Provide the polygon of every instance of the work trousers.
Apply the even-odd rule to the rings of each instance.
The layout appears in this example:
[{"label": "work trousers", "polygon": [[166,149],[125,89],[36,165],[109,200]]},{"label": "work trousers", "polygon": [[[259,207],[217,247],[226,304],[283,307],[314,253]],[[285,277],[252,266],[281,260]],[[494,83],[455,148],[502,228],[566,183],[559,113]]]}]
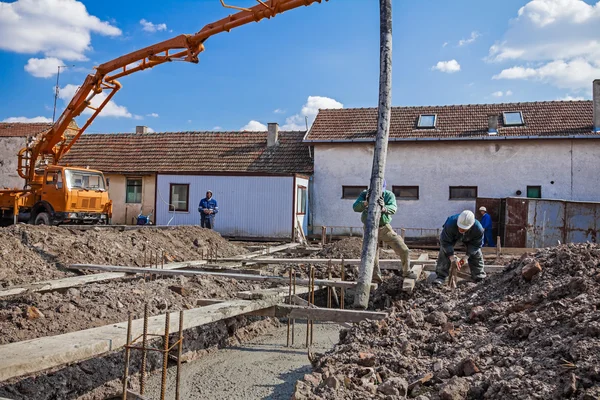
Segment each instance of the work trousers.
[{"label": "work trousers", "polygon": [[[409,272],[409,250],[401,236],[396,233],[389,224],[387,224],[379,228],[378,233],[378,243],[382,242],[390,246],[401,260],[402,262],[402,266],[403,276],[407,276]],[[374,265],[372,280],[375,282],[382,282],[382,276],[379,264],[379,248],[376,254]]]},{"label": "work trousers", "polygon": [[[474,281],[478,281],[486,277],[486,274],[484,270],[484,262],[482,253],[480,248],[475,253],[469,256],[468,261],[469,269],[470,267],[471,276]],[[437,261],[436,270],[437,278],[445,280],[449,275],[451,263],[448,257],[445,253],[441,247],[438,257]]]},{"label": "work trousers", "polygon": [[210,229],[214,229],[214,216],[211,215],[201,214],[201,227],[204,228]]},{"label": "work trousers", "polygon": [[490,229],[485,229],[484,234],[484,247],[496,247],[496,245],[493,236],[493,231]]}]

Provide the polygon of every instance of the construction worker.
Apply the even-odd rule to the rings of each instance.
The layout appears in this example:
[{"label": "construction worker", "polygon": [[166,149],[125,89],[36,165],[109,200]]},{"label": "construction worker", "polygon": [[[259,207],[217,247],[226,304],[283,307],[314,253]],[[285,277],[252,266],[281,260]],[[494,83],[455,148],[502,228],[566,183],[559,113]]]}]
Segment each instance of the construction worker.
[{"label": "construction worker", "polygon": [[[444,284],[446,279],[449,275],[451,264],[456,264],[456,267],[459,271],[461,266],[468,263],[473,281],[478,282],[485,278],[483,255],[481,249],[483,242],[484,230],[480,223],[476,220],[473,212],[465,209],[462,213],[448,217],[443,227],[440,237],[441,246],[437,261],[436,271],[437,277],[433,284],[437,286]],[[459,240],[466,246],[466,256],[460,260],[455,256],[454,247]]]},{"label": "construction worker", "polygon": [[[379,222],[378,237],[378,241],[382,241],[390,246],[400,258],[402,262],[402,270],[405,277],[409,275],[409,249],[402,238],[392,228],[390,224],[392,219],[391,215],[395,214],[397,210],[397,205],[394,193],[386,190],[386,182],[384,179],[382,196],[378,200],[378,205],[381,209],[381,217]],[[368,199],[370,194],[370,189],[362,191],[352,206],[355,212],[361,212],[361,222],[366,225],[368,203]],[[376,256],[374,266],[372,280],[377,283],[382,283],[382,278],[381,271],[379,267],[379,263],[378,256]]]},{"label": "construction worker", "polygon": [[484,247],[495,247],[495,242],[493,238],[492,221],[491,216],[487,212],[487,208],[483,206],[479,208],[481,216],[480,222],[484,230]]},{"label": "construction worker", "polygon": [[201,218],[201,227],[203,228],[214,229],[214,224],[215,216],[218,212],[218,206],[217,201],[213,198],[213,194],[211,190],[206,191],[206,197],[200,201],[198,210],[200,214]]}]

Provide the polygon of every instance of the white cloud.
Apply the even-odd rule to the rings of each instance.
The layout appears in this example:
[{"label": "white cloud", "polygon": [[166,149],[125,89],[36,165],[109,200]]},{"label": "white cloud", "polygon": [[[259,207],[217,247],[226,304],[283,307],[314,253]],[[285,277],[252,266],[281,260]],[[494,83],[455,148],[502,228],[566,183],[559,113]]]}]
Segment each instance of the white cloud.
[{"label": "white cloud", "polygon": [[287,111],[282,109],[281,109],[277,108],[279,109],[275,109],[273,112],[276,114],[283,114]]},{"label": "white cloud", "polygon": [[557,98],[557,100],[568,101],[579,101],[584,100],[586,99],[582,96],[577,96],[565,95],[565,96],[561,98]]},{"label": "white cloud", "polygon": [[457,72],[461,70],[461,67],[459,63],[454,59],[453,60],[445,61],[439,61],[436,65],[432,67],[432,70],[437,70],[441,72],[448,73],[453,73]]},{"label": "white cloud", "polygon": [[191,119],[186,122],[191,123],[192,123],[192,120]]},{"label": "white cloud", "polygon": [[[99,115],[99,117],[116,117],[133,118],[132,114],[128,111],[126,107],[117,105],[113,100],[110,100]],[[64,88],[60,88],[59,97],[68,104],[74,96],[78,88],[78,86],[72,84],[67,84]],[[104,92],[97,95],[92,99],[91,104],[94,107],[98,107],[105,100],[107,95]],[[88,108],[83,111],[83,114],[91,115],[94,111]]]},{"label": "white cloud", "polygon": [[491,94],[491,95],[495,97],[501,97],[505,94],[501,91],[498,91]]},{"label": "white cloud", "polygon": [[442,46],[444,49],[449,43],[448,42],[444,42]]},{"label": "white cloud", "polygon": [[24,67],[25,71],[26,71],[35,77],[48,78],[56,74],[59,66],[64,66],[65,64],[60,60],[54,57],[48,57],[43,59],[33,58],[29,59],[27,63]]},{"label": "white cloud", "polygon": [[600,39],[597,28],[600,23],[600,2],[591,5],[582,0],[531,0],[519,10],[517,18],[513,20],[503,39],[490,47],[487,62],[511,62],[520,64],[505,68],[499,73],[493,79],[523,79],[536,80],[562,88],[578,90],[590,88],[592,79],[600,76]]},{"label": "white cloud", "polygon": [[461,47],[472,43],[474,42],[481,36],[479,32],[475,31],[473,31],[468,39],[463,39],[459,40],[458,45],[459,46]]},{"label": "white cloud", "polygon": [[147,114],[145,115],[149,117],[158,118],[159,116],[159,114],[155,113],[149,113],[151,114]]},{"label": "white cloud", "polygon": [[155,24],[151,22],[144,19],[140,20],[140,22],[142,26],[144,31],[151,32],[161,31],[165,31],[167,30],[167,26],[165,23]]},{"label": "white cloud", "polygon": [[10,117],[3,120],[2,122],[13,123],[51,123],[52,119],[45,117],[39,116],[31,118],[24,117],[20,116],[22,117]]},{"label": "white cloud", "polygon": [[211,129],[214,131],[220,131],[224,129],[220,126],[215,126]]},{"label": "white cloud", "polygon": [[143,120],[143,117],[139,115],[133,115],[133,118],[136,120]]},{"label": "white cloud", "polygon": [[267,131],[267,126],[257,121],[253,120],[250,120],[246,125],[241,128],[241,131]]},{"label": "white cloud", "polygon": [[146,127],[147,131],[147,133],[155,133],[155,132],[152,128],[148,127]]},{"label": "white cloud", "polygon": [[0,49],[23,54],[32,54],[43,53],[47,61],[29,61],[28,68],[33,71],[47,71],[41,75],[45,76],[50,72],[45,68],[54,63],[47,59],[82,61],[88,60],[84,53],[91,50],[91,33],[107,36],[121,36],[121,30],[94,16],[89,14],[84,4],[75,0],[18,0],[14,2],[0,2]]},{"label": "white cloud", "polygon": [[289,131],[294,130],[298,130],[302,131],[306,130],[306,118],[308,118],[308,126],[311,126],[318,113],[319,109],[336,109],[343,108],[343,104],[334,99],[321,96],[309,96],[300,113],[286,118],[286,122],[280,129]]},{"label": "white cloud", "polygon": [[510,90],[507,90],[505,93],[505,96],[510,96],[514,93]]}]

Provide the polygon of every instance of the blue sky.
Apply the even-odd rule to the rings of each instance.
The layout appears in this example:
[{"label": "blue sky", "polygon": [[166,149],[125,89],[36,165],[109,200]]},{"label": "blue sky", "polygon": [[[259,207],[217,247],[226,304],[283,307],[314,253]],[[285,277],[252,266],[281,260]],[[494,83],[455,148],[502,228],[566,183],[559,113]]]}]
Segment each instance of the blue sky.
[{"label": "blue sky", "polygon": [[[197,65],[177,61],[121,79],[123,85],[106,114],[96,119],[88,132],[132,132],[136,125],[146,125],[155,131],[239,130],[243,127],[260,129],[268,122],[278,122],[286,128],[302,127],[306,116],[312,121],[318,107],[373,107],[377,105],[379,65],[379,12],[377,0],[330,0],[245,26],[209,39]],[[447,1],[422,0],[393,2],[393,105],[425,105],[577,99],[590,98],[592,78],[600,78],[600,4],[581,0],[511,0],[495,1],[465,0]],[[51,118],[57,64],[75,65],[62,71],[60,78],[61,96],[58,101],[58,114],[93,66],[182,33],[194,33],[208,23],[230,14],[217,0],[185,1],[128,1],[22,0],[0,3],[0,90],[4,97],[0,107],[0,121],[36,117]],[[249,7],[257,3],[250,0],[228,0],[232,4]]]}]

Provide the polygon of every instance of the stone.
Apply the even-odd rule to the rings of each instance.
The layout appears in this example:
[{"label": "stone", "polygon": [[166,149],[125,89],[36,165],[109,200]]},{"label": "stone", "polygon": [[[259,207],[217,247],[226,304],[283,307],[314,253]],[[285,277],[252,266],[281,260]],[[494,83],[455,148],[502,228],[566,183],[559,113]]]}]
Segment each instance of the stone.
[{"label": "stone", "polygon": [[527,281],[531,281],[533,277],[543,270],[540,264],[536,261],[533,262],[528,264],[524,267],[522,269],[522,277]]},{"label": "stone", "polygon": [[185,297],[189,296],[189,291],[183,287],[181,286],[169,286],[168,288],[172,291],[180,295]]},{"label": "stone", "polygon": [[325,384],[326,386],[335,390],[336,390],[340,387],[340,383],[338,379],[334,376],[331,376],[325,380]]},{"label": "stone", "polygon": [[461,400],[466,399],[469,391],[470,386],[468,382],[465,378],[458,377],[454,376],[449,381],[444,384],[439,392],[440,400]]},{"label": "stone", "polygon": [[469,319],[471,322],[475,322],[482,321],[485,319],[485,309],[480,306],[476,306],[471,309],[471,311],[469,315]]},{"label": "stone", "polygon": [[447,316],[442,312],[440,311],[435,311],[431,313],[425,318],[425,320],[433,325],[437,326],[441,326],[448,322]]},{"label": "stone", "polygon": [[400,377],[395,377],[387,380],[382,384],[378,386],[378,391],[385,395],[392,396],[402,396],[402,397],[406,396],[408,389],[408,382],[404,379]]},{"label": "stone", "polygon": [[459,369],[463,376],[471,376],[475,374],[480,372],[479,368],[476,364],[473,359],[469,358],[464,360],[463,360]]},{"label": "stone", "polygon": [[322,377],[321,374],[317,373],[312,373],[314,374],[305,374],[304,376],[304,380],[313,386],[316,387],[320,385],[322,381]]},{"label": "stone", "polygon": [[29,320],[33,320],[43,318],[45,318],[44,314],[38,309],[34,306],[28,306],[26,310],[26,318]]},{"label": "stone", "polygon": [[434,372],[438,372],[442,370],[443,366],[443,362],[441,361],[436,361],[433,365],[433,370]]},{"label": "stone", "polygon": [[366,367],[370,367],[374,366],[376,362],[376,358],[374,354],[370,353],[360,352],[359,355],[359,359],[357,363],[359,365]]}]

